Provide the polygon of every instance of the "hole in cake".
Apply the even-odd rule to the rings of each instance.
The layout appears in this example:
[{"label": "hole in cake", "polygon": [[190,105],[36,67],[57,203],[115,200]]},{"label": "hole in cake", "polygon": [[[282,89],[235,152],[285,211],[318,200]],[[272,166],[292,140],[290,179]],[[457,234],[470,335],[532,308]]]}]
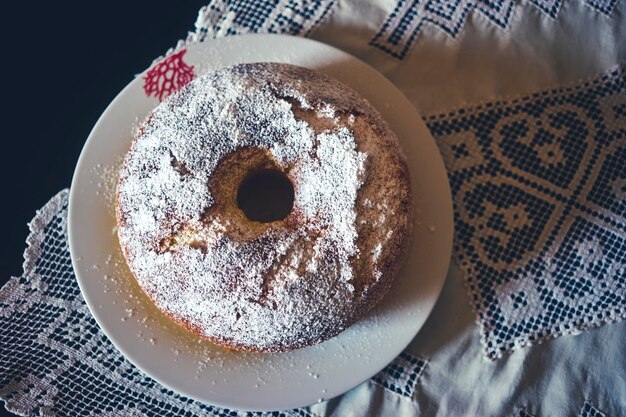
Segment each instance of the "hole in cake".
[{"label": "hole in cake", "polygon": [[265,223],[277,221],[286,218],[292,209],[294,200],[294,190],[291,182],[284,173],[274,169],[262,169],[253,172],[246,176],[239,186],[237,196],[237,202],[238,206],[244,213],[249,220]]}]

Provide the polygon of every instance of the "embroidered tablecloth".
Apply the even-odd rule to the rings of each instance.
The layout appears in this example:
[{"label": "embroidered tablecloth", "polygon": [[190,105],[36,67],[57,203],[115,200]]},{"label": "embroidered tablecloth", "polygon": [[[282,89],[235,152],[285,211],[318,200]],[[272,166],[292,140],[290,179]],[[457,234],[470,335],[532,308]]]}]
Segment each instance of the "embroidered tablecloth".
[{"label": "embroidered tablecloth", "polygon": [[[217,0],[201,9],[194,30],[166,55],[171,57],[190,43],[247,32],[282,33],[312,37],[350,52],[371,64],[399,86],[425,118],[447,166],[455,208],[455,256],[441,297],[428,321],[410,346],[380,374],[340,397],[302,409],[260,414],[293,416],[404,415],[620,416],[626,414],[626,305],[626,75],[620,63],[626,62],[626,12],[618,0],[533,0],[529,2],[458,0],[395,1],[287,0],[260,2]],[[66,235],[67,191],[62,191],[43,207],[32,222],[22,277],[12,279],[0,292],[0,332],[3,344],[0,359],[0,395],[9,409],[23,415],[252,415],[193,402],[169,391],[139,372],[114,349],[95,323],[81,297],[71,268]]]}]

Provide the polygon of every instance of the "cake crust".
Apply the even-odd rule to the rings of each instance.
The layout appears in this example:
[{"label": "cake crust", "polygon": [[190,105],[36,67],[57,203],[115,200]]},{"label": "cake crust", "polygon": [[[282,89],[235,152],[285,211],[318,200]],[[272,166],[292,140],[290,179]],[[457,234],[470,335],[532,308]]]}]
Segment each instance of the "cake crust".
[{"label": "cake crust", "polygon": [[[231,66],[198,78],[160,104],[145,121],[134,138],[120,171],[116,208],[119,241],[130,268],[141,287],[163,312],[191,331],[231,349],[253,351],[286,351],[318,343],[343,331],[370,310],[387,293],[407,251],[412,225],[411,193],[408,167],[395,135],[375,109],[349,87],[318,72],[288,64],[260,63]],[[279,171],[291,180],[294,190],[294,207],[284,219],[267,223],[250,221],[237,205],[237,189],[247,174],[264,168]]]}]

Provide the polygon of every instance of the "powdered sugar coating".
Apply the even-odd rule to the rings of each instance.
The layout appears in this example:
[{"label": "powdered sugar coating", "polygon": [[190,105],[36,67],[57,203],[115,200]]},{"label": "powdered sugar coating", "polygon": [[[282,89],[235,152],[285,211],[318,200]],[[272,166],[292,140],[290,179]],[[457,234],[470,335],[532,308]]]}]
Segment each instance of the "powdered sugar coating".
[{"label": "powdered sugar coating", "polygon": [[[120,242],[130,266],[140,285],[162,310],[192,330],[219,343],[241,349],[270,351],[291,349],[311,344],[335,335],[359,317],[384,294],[396,268],[389,265],[391,256],[405,248],[410,224],[409,190],[404,161],[393,135],[373,108],[345,85],[308,69],[281,64],[242,64],[198,78],[157,107],[139,131],[126,158],[120,177],[117,210]],[[217,200],[224,199],[211,185],[224,159],[248,149],[257,149],[290,178],[294,186],[294,208],[287,218],[260,229]],[[373,168],[397,177],[400,188],[395,197],[387,191],[384,203],[376,205],[361,203],[361,190],[378,186],[371,181]],[[402,237],[390,242],[391,233],[377,234],[364,227],[370,217],[384,221],[379,226],[400,230]],[[359,204],[371,213],[357,221]],[[396,214],[401,220],[394,225],[383,220]],[[366,134],[355,136],[367,121]],[[364,142],[370,134],[378,138]]]}]

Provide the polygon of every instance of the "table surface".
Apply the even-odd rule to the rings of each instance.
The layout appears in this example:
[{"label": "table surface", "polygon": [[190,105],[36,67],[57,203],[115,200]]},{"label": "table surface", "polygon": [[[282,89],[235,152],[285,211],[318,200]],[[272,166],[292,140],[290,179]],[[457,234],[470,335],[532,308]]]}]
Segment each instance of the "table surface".
[{"label": "table surface", "polygon": [[[5,188],[2,211],[4,233],[0,243],[0,286],[5,284],[11,276],[20,276],[22,269],[23,255],[28,229],[27,225],[37,210],[61,189],[69,187],[75,165],[85,140],[101,113],[122,88],[138,73],[142,71],[192,29],[198,10],[205,2],[201,1],[186,2],[183,8],[172,2],[137,0],[132,2],[110,1],[98,4],[97,9],[77,3],[42,2],[35,10],[30,2],[11,2],[5,9],[5,22],[1,28],[4,45],[3,80],[4,103],[10,103],[3,123],[10,128],[3,140],[5,150],[0,173]],[[0,416],[12,415],[0,405]]]},{"label": "table surface", "polygon": [[9,112],[4,118],[9,130],[2,141],[7,147],[0,167],[5,189],[3,213],[4,236],[0,241],[0,283],[4,284],[10,276],[20,276],[22,257],[28,232],[27,223],[41,207],[58,191],[69,186],[80,151],[91,129],[106,106],[133,77],[150,65],[153,59],[163,54],[190,30],[203,1],[190,2],[179,8],[173,8],[171,3],[142,0],[131,2],[112,1],[98,6],[98,10],[46,2],[34,13],[31,6],[14,1],[4,16],[12,16],[1,29],[4,40],[4,102],[10,103]]}]

